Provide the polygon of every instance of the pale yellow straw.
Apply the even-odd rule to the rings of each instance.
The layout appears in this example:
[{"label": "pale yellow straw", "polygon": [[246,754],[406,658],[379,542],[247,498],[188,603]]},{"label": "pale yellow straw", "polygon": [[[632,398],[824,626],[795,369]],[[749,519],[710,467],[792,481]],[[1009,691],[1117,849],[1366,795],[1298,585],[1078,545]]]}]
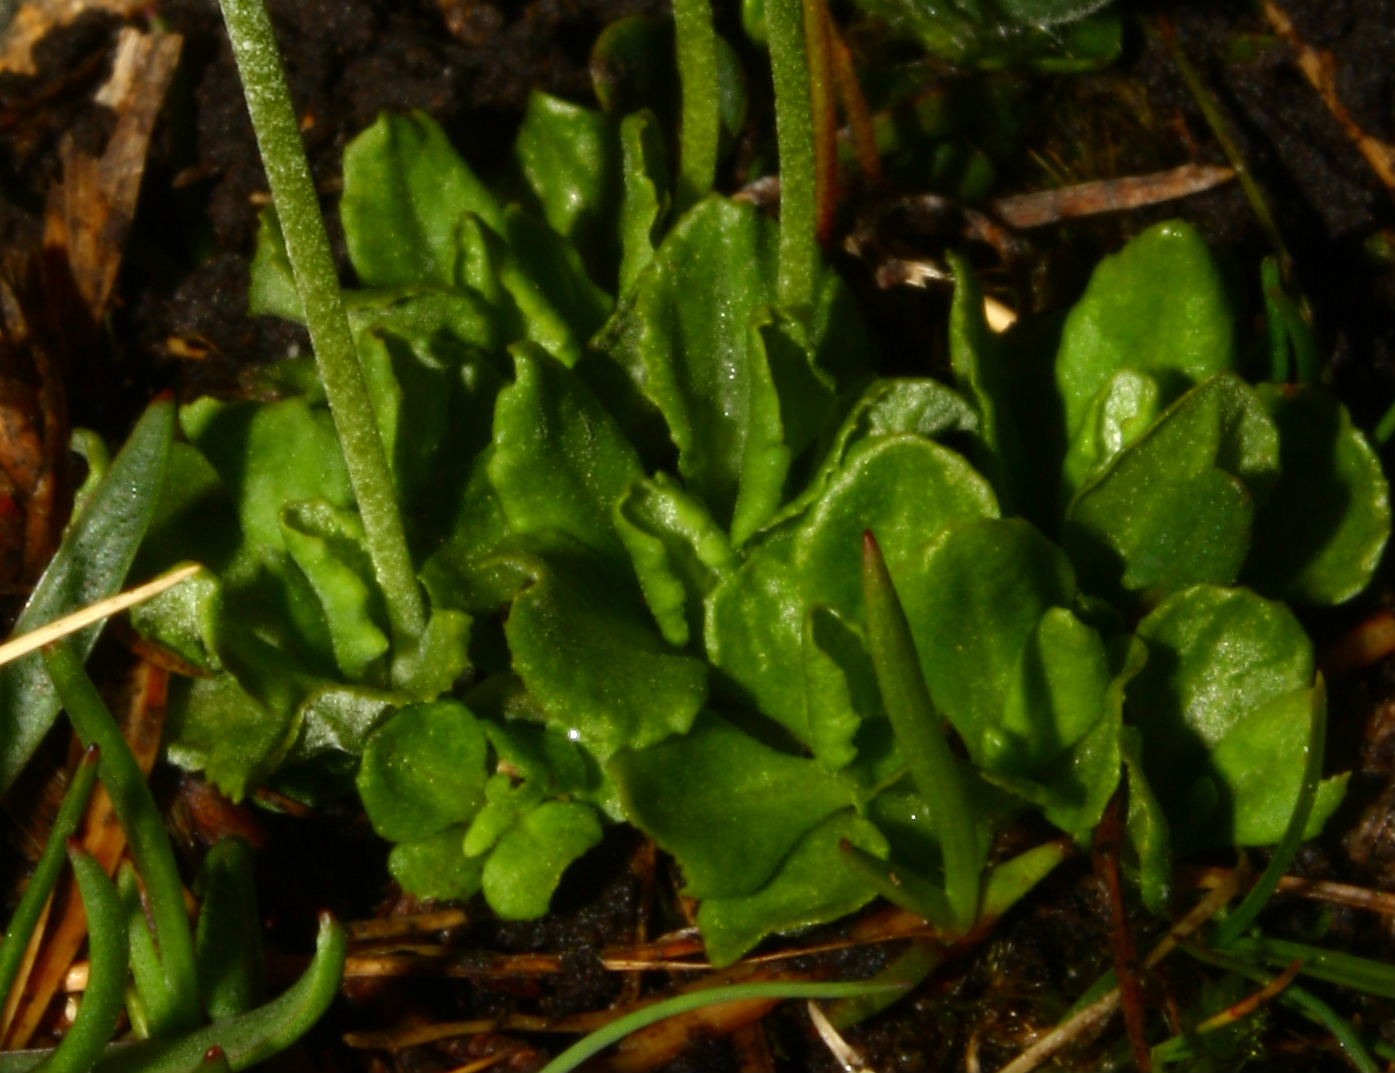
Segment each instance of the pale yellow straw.
[{"label": "pale yellow straw", "polygon": [[79,610],[0,645],[0,666],[106,618],[126,610],[150,599],[189,578],[203,568],[200,564],[194,563],[177,568],[146,583]]}]

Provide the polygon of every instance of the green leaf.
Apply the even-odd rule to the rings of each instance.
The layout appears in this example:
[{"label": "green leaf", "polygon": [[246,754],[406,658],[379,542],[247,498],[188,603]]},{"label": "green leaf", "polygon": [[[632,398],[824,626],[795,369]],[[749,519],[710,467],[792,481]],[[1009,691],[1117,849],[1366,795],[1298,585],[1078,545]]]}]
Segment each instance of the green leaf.
[{"label": "green leaf", "polygon": [[623,191],[618,222],[619,241],[621,253],[618,281],[620,296],[629,292],[653,257],[659,225],[668,210],[669,181],[659,125],[652,112],[642,111],[626,115],[620,125],[620,137]]},{"label": "green leaf", "polygon": [[781,455],[782,431],[778,402],[762,350],[753,348],[753,328],[773,299],[777,235],[773,225],[750,207],[712,196],[687,213],[672,229],[637,282],[630,302],[620,310],[598,343],[628,375],[663,416],[678,454],[678,471],[719,522],[730,526],[745,479],[781,480],[789,457]]},{"label": "green leaf", "polygon": [[467,857],[462,849],[465,827],[455,823],[427,837],[397,844],[389,854],[388,865],[391,874],[405,890],[420,898],[447,900],[465,900],[480,889],[484,862],[483,858]]},{"label": "green leaf", "polygon": [[300,323],[304,323],[304,307],[297,289],[287,253],[280,221],[273,206],[267,205],[258,215],[258,231],[251,265],[248,301],[248,313],[253,316],[277,316]]},{"label": "green leaf", "polygon": [[946,525],[954,521],[990,517],[997,514],[997,504],[990,486],[959,454],[915,435],[901,434],[863,441],[850,449],[842,467],[810,511],[796,538],[794,564],[809,602],[828,605],[854,621],[861,621],[863,601],[859,569],[863,531],[873,530],[894,576],[903,577],[903,566]]},{"label": "green leaf", "polygon": [[1081,425],[1069,443],[1061,474],[1061,503],[1068,503],[1078,489],[1098,475],[1122,450],[1140,438],[1160,416],[1162,409],[1161,388],[1151,376],[1131,369],[1123,369],[1113,375],[1092,400]]},{"label": "green leaf", "polygon": [[[249,1069],[291,1045],[321,1017],[338,993],[345,959],[346,943],[343,930],[329,914],[322,915],[314,958],[300,978],[283,994],[259,1008],[172,1039],[150,1040],[134,1045],[112,1047],[92,1068],[92,1073],[184,1073],[197,1067],[211,1047],[220,1047],[235,1071]],[[15,1073],[32,1067],[22,1065],[5,1073]]]},{"label": "green leaf", "polygon": [[1173,876],[1170,832],[1165,813],[1144,772],[1142,757],[1142,737],[1137,727],[1125,726],[1120,735],[1121,751],[1127,773],[1128,805],[1126,824],[1129,842],[1137,859],[1138,883],[1144,904],[1151,913],[1165,917],[1169,908]]},{"label": "green leaf", "polygon": [[566,867],[602,839],[602,829],[594,809],[582,803],[552,800],[544,802],[521,817],[500,839],[484,863],[482,885],[485,896],[493,910],[505,919],[532,919],[546,914],[553,893]]},{"label": "green leaf", "polygon": [[272,770],[277,759],[289,746],[294,730],[292,709],[271,710],[245,691],[230,673],[214,677],[178,681],[171,686],[165,746],[170,760],[186,769],[204,771],[207,779],[233,800],[240,800]]},{"label": "green leaf", "polygon": [[[174,427],[173,404],[161,401],[150,406],[67,531],[16,622],[14,635],[23,634],[119,591],[153,516],[163,483]],[[59,700],[38,652],[0,666],[0,789],[9,789],[58,715]],[[102,627],[95,624],[67,642],[80,660],[90,652]]]},{"label": "green leaf", "polygon": [[121,904],[115,888],[100,865],[91,855],[74,848],[69,854],[89,924],[89,982],[74,1020],[56,1049],[36,1068],[43,1073],[86,1073],[101,1054],[120,1021],[124,994],[124,971],[128,948],[127,935]]},{"label": "green leaf", "polygon": [[344,191],[340,207],[350,259],[361,282],[370,288],[435,284],[450,287],[461,283],[457,230],[466,213],[474,213],[497,231],[503,231],[503,213],[495,200],[451,146],[440,126],[421,112],[406,116],[385,114],[345,147],[343,174]]},{"label": "green leaf", "polygon": [[[1164,806],[1176,840],[1189,846],[1221,844],[1263,844],[1281,838],[1302,776],[1308,731],[1313,715],[1313,652],[1303,628],[1286,607],[1244,590],[1201,585],[1175,594],[1140,622],[1137,633],[1149,645],[1149,661],[1128,692],[1128,718],[1143,731],[1143,769]],[[1328,780],[1319,788],[1311,829],[1319,828],[1341,797],[1341,781]]]},{"label": "green leaf", "polygon": [[622,746],[641,747],[688,729],[707,694],[707,669],[701,661],[676,653],[655,629],[632,583],[618,578],[593,556],[575,553],[547,555],[501,554],[494,563],[517,574],[516,595],[504,627],[514,669],[552,722],[603,759]]},{"label": "green leaf", "polygon": [[710,962],[718,968],[732,963],[770,934],[787,932],[827,922],[853,912],[872,899],[876,891],[842,863],[842,844],[846,842],[881,858],[888,850],[886,839],[866,820],[847,810],[830,816],[803,836],[770,880],[754,893],[741,897],[708,897],[701,902],[697,918]]},{"label": "green leaf", "polygon": [[[1018,701],[1034,668],[1040,676],[1045,669],[1027,663],[1029,649],[1048,609],[1069,607],[1074,601],[1074,578],[1064,554],[1030,525],[1018,519],[951,522],[940,530],[920,554],[895,573],[906,612],[913,626],[920,662],[934,702],[959,732],[974,762],[991,770],[1026,773],[1071,741],[1059,740],[1063,728],[1034,722],[1031,706]],[[1099,714],[1098,705],[1091,712],[1062,713],[1090,725]]]},{"label": "green leaf", "polygon": [[356,513],[338,508],[321,499],[286,504],[281,517],[283,539],[290,556],[305,575],[323,608],[336,662],[343,673],[351,680],[361,679],[372,663],[386,654],[390,644],[385,628],[386,616],[364,539],[363,526]]},{"label": "green leaf", "polygon": [[1256,514],[1254,545],[1243,577],[1260,590],[1290,601],[1313,604],[1337,604],[1359,594],[1372,579],[1391,531],[1390,490],[1379,458],[1363,434],[1353,426],[1345,407],[1321,389],[1262,385],[1259,390],[1280,432],[1280,475],[1271,495]]},{"label": "green leaf", "polygon": [[1116,593],[1120,588],[1146,600],[1201,582],[1228,584],[1236,580],[1248,550],[1256,498],[1264,495],[1278,473],[1278,433],[1255,392],[1231,374],[1221,374],[1194,388],[1173,404],[1143,437],[1117,455],[1108,467],[1078,493],[1067,511],[1062,539],[1085,584],[1098,593]]},{"label": "green leaf", "polygon": [[849,787],[814,762],[768,748],[720,716],[705,712],[690,732],[646,749],[622,750],[606,766],[619,788],[628,818],[677,859],[686,879],[685,893],[695,897],[732,897],[750,894],[766,882],[806,832],[827,816],[851,804]]},{"label": "green leaf", "polygon": [[420,840],[448,826],[470,820],[484,802],[486,740],[482,726],[469,709],[454,700],[444,700],[411,706],[401,710],[369,736],[357,779],[358,790],[376,832],[384,837],[398,842]]},{"label": "green leaf", "polygon": [[612,299],[589,281],[576,247],[541,222],[511,205],[505,212],[502,231],[506,252],[499,269],[499,279],[522,313],[525,336],[569,367],[576,364],[587,341],[597,332],[611,311]]},{"label": "green leaf", "polygon": [[623,559],[625,552],[613,525],[612,512],[620,498],[643,473],[635,453],[614,421],[588,388],[557,361],[534,348],[519,347],[515,352],[516,382],[499,395],[495,418],[493,449],[486,468],[510,531],[523,535],[557,529],[602,555]]},{"label": "green leaf", "polygon": [[1004,342],[989,329],[984,316],[982,292],[975,274],[963,259],[951,254],[950,259],[956,282],[950,317],[950,354],[957,384],[973,401],[979,417],[980,442],[983,446],[981,467],[990,479],[1006,513],[1017,513],[1023,497],[1018,493],[1016,482],[1025,477],[1024,458],[1026,449],[1012,411],[1012,375],[1004,353]]},{"label": "green leaf", "polygon": [[530,95],[513,149],[525,180],[541,206],[544,218],[553,230],[592,256],[594,263],[600,263],[602,255],[613,262],[613,236],[605,233],[616,211],[620,184],[620,161],[615,120],[606,113],[582,107],[534,89]]},{"label": "green leaf", "polygon": [[[285,550],[280,514],[287,503],[317,499],[348,510],[354,502],[337,437],[328,410],[310,405],[304,398],[291,398],[269,403],[220,401],[204,397],[180,410],[180,424],[187,438],[214,467],[236,505],[242,532],[242,555],[237,559],[243,571],[253,572]],[[229,583],[242,579],[232,570]]]},{"label": "green leaf", "polygon": [[1202,237],[1186,223],[1174,220],[1150,228],[1096,268],[1086,292],[1067,318],[1055,364],[1056,377],[1064,408],[1068,438],[1073,439],[1082,426],[1093,399],[1114,374],[1126,368],[1147,374],[1160,385],[1165,403],[1216,373],[1234,369],[1233,319],[1219,271]]},{"label": "green leaf", "polygon": [[616,504],[614,516],[615,530],[626,548],[647,604],[666,640],[680,648],[702,633],[702,610],[706,597],[721,578],[735,569],[736,562],[726,535],[702,505],[667,474],[637,480]]}]

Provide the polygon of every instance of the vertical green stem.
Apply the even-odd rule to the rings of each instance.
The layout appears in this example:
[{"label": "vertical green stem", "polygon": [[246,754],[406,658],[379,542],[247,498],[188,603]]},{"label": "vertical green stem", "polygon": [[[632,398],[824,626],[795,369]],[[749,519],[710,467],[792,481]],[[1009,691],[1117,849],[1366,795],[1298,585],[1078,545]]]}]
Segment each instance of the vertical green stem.
[{"label": "vertical green stem", "polygon": [[789,310],[812,306],[816,271],[818,267],[816,185],[813,113],[810,92],[810,78],[801,0],[767,0],[767,23],[774,89],[781,189],[778,296],[780,304]]},{"label": "vertical green stem", "polygon": [[677,59],[682,88],[681,161],[677,187],[677,211],[682,212],[709,192],[714,184],[720,127],[720,93],[717,44],[717,36],[713,27],[710,0],[674,0],[673,9],[676,32]]},{"label": "vertical green stem", "polygon": [[271,24],[263,0],[220,0],[254,129],[285,238],[286,249],[303,306],[318,365],[363,523],[377,578],[384,594],[395,642],[400,647],[420,635],[426,616],[402,525],[392,479],[348,323],[315,189],[312,183]]},{"label": "vertical green stem", "polygon": [[175,1007],[171,1012],[180,1028],[192,1027],[200,1019],[193,938],[184,904],[183,888],[170,841],[148,785],[126,741],[77,656],[66,642],[44,649],[45,664],[73,726],[84,745],[100,748],[99,775],[109,794],[146,887],[165,975]]}]

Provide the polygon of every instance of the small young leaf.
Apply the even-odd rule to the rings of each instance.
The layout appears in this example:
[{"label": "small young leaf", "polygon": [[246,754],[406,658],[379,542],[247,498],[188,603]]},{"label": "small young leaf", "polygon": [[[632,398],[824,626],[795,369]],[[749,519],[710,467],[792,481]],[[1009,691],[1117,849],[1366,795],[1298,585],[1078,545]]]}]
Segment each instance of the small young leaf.
[{"label": "small young leaf", "polygon": [[553,800],[543,802],[520,818],[500,839],[484,863],[481,887],[491,907],[504,919],[532,919],[546,914],[553,894],[565,868],[601,840],[602,830],[595,810],[587,805],[575,802]]},{"label": "small young leaf", "polygon": [[205,1011],[214,1022],[250,1011],[260,1001],[262,989],[262,926],[257,906],[252,849],[238,838],[223,838],[207,854],[194,889],[201,902],[195,937],[195,950],[201,999]]},{"label": "small young leaf", "polygon": [[466,828],[457,823],[424,838],[402,842],[394,846],[389,855],[388,864],[390,873],[405,890],[420,898],[462,900],[469,898],[480,889],[484,858],[466,856],[462,848]]},{"label": "small young leaf", "polygon": [[470,820],[484,802],[486,741],[483,729],[471,711],[457,701],[445,700],[410,706],[399,711],[368,738],[357,780],[358,788],[375,831],[393,841],[419,840],[452,824]]}]

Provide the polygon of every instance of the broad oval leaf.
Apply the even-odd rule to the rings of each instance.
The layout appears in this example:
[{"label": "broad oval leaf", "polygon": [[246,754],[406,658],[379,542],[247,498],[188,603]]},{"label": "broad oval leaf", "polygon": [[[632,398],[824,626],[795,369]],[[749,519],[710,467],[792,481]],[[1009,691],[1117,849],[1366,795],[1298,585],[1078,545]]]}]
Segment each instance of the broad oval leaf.
[{"label": "broad oval leaf", "polygon": [[484,802],[486,739],[481,724],[468,708],[456,701],[444,700],[402,708],[368,738],[357,780],[358,789],[375,830],[384,837],[399,842],[419,840],[445,828],[471,819]]},{"label": "broad oval leaf", "polygon": [[1228,584],[1236,580],[1249,548],[1255,502],[1273,483],[1279,465],[1277,431],[1255,392],[1232,374],[1220,374],[1188,392],[1170,407],[1143,437],[1120,453],[1070,504],[1061,534],[1083,584],[1099,594],[1156,598],[1196,583]]},{"label": "broad oval leaf", "polygon": [[1391,529],[1390,490],[1378,455],[1362,433],[1354,427],[1345,407],[1322,390],[1263,384],[1259,390],[1280,431],[1280,475],[1272,493],[1256,515],[1254,543],[1243,577],[1260,590],[1290,601],[1313,604],[1337,604],[1358,594],[1368,585],[1379,563]]},{"label": "broad oval leaf", "polygon": [[1147,374],[1159,383],[1167,402],[1214,373],[1234,369],[1233,319],[1218,268],[1202,237],[1186,223],[1175,221],[1154,226],[1128,243],[1120,252],[1104,260],[1095,270],[1085,294],[1073,308],[1064,327],[1055,367],[1064,410],[1068,439],[1076,436],[1097,393],[1116,372],[1128,368]]}]

